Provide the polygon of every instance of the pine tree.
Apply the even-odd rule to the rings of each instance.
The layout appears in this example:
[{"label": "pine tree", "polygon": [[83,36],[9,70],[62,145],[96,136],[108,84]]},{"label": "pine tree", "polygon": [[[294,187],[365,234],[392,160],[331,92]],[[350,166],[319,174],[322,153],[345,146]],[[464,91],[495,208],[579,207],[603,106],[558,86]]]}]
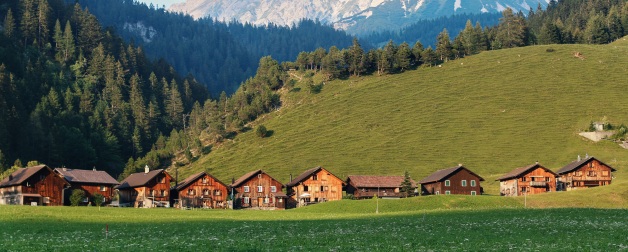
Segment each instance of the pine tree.
[{"label": "pine tree", "polygon": [[405,197],[404,198],[412,196],[414,193],[414,189],[412,185],[412,181],[408,171],[405,171],[404,175],[404,179],[400,185],[400,189],[401,197]]},{"label": "pine tree", "polygon": [[50,7],[47,0],[39,0],[37,16],[37,39],[39,43],[40,49],[48,42],[49,38],[49,21]]},{"label": "pine tree", "polygon": [[528,38],[528,29],[524,18],[519,15],[515,15],[512,10],[512,9],[508,8],[502,12],[502,18],[500,18],[500,22],[497,27],[497,31],[496,38],[497,42],[499,42],[495,44],[501,48],[509,48],[518,47],[526,45]]},{"label": "pine tree", "polygon": [[16,29],[15,26],[15,19],[13,16],[12,10],[9,8],[5,17],[4,22],[4,33],[7,37],[11,38],[15,36]]},{"label": "pine tree", "polygon": [[29,41],[32,41],[36,39],[38,23],[37,15],[36,10],[35,0],[22,0],[21,3],[22,13],[22,17],[20,25],[20,29],[22,32],[22,36],[24,40],[24,46],[28,45]]},{"label": "pine tree", "polygon": [[613,5],[609,11],[608,15],[607,16],[607,21],[609,33],[610,41],[613,41],[622,37],[625,35],[624,27],[623,27],[619,11],[616,5]]},{"label": "pine tree", "polygon": [[63,39],[61,43],[62,44],[63,62],[68,62],[74,59],[75,49],[75,44],[74,37],[71,26],[70,21],[66,21],[66,22],[63,34]]},{"label": "pine tree", "polygon": [[354,76],[358,76],[364,71],[363,60],[364,55],[364,51],[356,38],[353,39],[353,44],[349,49],[349,70]]},{"label": "pine tree", "polygon": [[437,37],[436,53],[438,56],[440,61],[442,62],[446,62],[450,59],[452,58],[453,54],[452,50],[452,46],[448,31],[444,28],[443,30]]},{"label": "pine tree", "polygon": [[411,57],[412,53],[411,50],[406,42],[402,42],[404,43],[400,44],[395,55],[397,66],[402,72],[410,67],[411,61]]},{"label": "pine tree", "polygon": [[182,127],[182,118],[184,109],[183,104],[179,90],[177,82],[173,79],[170,86],[167,101],[168,101],[167,110],[167,114],[171,119],[174,126]]},{"label": "pine tree", "polygon": [[422,60],[421,56],[423,52],[424,48],[421,42],[419,41],[417,41],[414,45],[412,49],[413,63],[413,65],[418,66],[419,66],[422,64]]},{"label": "pine tree", "polygon": [[584,34],[586,42],[590,44],[604,44],[610,42],[610,36],[608,27],[606,25],[604,18],[601,14],[595,13],[595,10],[592,10],[589,17]]},{"label": "pine tree", "polygon": [[149,132],[149,124],[147,116],[146,109],[142,92],[141,83],[140,77],[135,73],[131,78],[129,82],[131,90],[129,96],[129,103],[131,107],[132,115],[135,121],[135,125],[141,129],[145,132]]}]

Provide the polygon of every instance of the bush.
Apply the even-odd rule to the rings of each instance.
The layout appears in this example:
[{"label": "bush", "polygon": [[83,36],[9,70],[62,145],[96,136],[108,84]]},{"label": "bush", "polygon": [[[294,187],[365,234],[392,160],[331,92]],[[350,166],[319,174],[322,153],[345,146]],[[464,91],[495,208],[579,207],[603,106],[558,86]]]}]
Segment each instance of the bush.
[{"label": "bush", "polygon": [[260,137],[261,138],[263,138],[267,136],[268,132],[268,131],[264,125],[259,125],[256,129],[256,135]]},{"label": "bush", "polygon": [[95,193],[93,196],[93,201],[95,205],[99,207],[104,203],[105,199],[105,198],[102,194],[98,193]]},{"label": "bush", "polygon": [[315,84],[314,85],[313,83],[308,85],[310,93],[315,94],[316,94],[320,93],[323,87],[323,83]]},{"label": "bush", "polygon": [[85,193],[83,190],[79,189],[74,189],[76,190],[73,190],[71,195],[70,197],[70,201],[72,206],[77,206],[83,201],[85,197]]},{"label": "bush", "polygon": [[546,52],[553,52],[556,51],[552,48],[548,48],[547,47]]}]

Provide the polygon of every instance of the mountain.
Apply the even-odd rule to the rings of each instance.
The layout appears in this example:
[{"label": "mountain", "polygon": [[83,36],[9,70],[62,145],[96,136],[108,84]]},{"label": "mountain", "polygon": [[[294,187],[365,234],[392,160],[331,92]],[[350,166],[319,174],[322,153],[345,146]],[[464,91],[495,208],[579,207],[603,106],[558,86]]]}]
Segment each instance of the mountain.
[{"label": "mountain", "polygon": [[375,31],[397,29],[423,19],[431,19],[443,16],[466,13],[479,13],[500,12],[509,7],[516,12],[521,11],[527,13],[531,8],[536,9],[538,5],[546,7],[550,0],[502,0],[488,1],[466,0],[302,0],[294,1],[272,0],[187,0],[186,2],[171,5],[169,10],[177,12],[187,13],[196,18],[209,16],[221,20],[236,20],[243,23],[250,23],[256,25],[265,25],[271,23],[279,25],[292,25],[303,19],[319,20],[324,23],[331,24],[336,28],[345,30],[353,35],[365,34]]}]

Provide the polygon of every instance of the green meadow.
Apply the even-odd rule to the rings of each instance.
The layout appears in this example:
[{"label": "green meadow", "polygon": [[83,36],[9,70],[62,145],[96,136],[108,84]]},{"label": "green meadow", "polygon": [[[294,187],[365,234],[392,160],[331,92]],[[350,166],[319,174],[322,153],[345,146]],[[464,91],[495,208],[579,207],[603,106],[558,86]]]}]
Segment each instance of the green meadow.
[{"label": "green meadow", "polygon": [[[628,228],[628,209],[567,208],[527,209],[517,200],[490,196],[443,196],[397,200],[374,200],[330,202],[304,208],[284,211],[139,209],[125,208],[65,207],[0,206],[0,251],[112,251],[116,250],[139,251],[392,251],[502,251],[506,250],[529,251],[580,251],[603,250],[615,251],[628,249],[628,238],[625,232]],[[378,204],[380,213],[375,213]]]},{"label": "green meadow", "polygon": [[[628,124],[627,78],[628,74],[628,42],[624,39],[610,45],[547,45],[483,52],[477,55],[447,62],[439,67],[423,68],[392,75],[354,77],[326,82],[320,94],[310,94],[303,81],[296,84],[295,88],[282,94],[283,107],[257,120],[251,127],[261,124],[273,132],[269,138],[258,138],[253,130],[243,133],[213,148],[211,153],[200,157],[198,161],[179,169],[184,176],[204,169],[226,182],[254,169],[263,169],[282,182],[288,182],[291,174],[295,176],[307,169],[321,165],[343,179],[352,174],[401,175],[407,170],[414,179],[419,180],[436,170],[455,166],[461,163],[487,180],[482,184],[487,194],[498,194],[499,187],[495,179],[512,169],[538,162],[555,171],[580,156],[593,155],[617,169],[616,177],[621,180],[628,165],[628,151],[610,141],[590,142],[577,134],[587,128],[590,122],[605,120],[613,124]],[[583,54],[583,59],[574,56],[575,51]]]}]

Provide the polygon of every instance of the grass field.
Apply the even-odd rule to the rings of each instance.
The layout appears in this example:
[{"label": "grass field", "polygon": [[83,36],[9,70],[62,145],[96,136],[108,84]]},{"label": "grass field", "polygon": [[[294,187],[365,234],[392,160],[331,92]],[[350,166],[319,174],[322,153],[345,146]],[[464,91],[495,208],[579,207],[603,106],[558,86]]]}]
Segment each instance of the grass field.
[{"label": "grass field", "polygon": [[[418,200],[380,200],[380,214],[374,214],[375,200],[337,202],[333,204],[323,203],[310,208],[282,211],[254,211],[204,210],[186,211],[170,209],[126,209],[86,207],[52,207],[0,206],[0,251],[111,251],[115,250],[140,251],[385,251],[502,251],[506,250],[529,251],[615,251],[628,249],[628,209],[602,209],[582,208],[560,209],[525,209],[515,202],[500,206],[488,206],[478,209],[472,204],[450,205],[450,209],[431,209],[415,206],[413,210],[407,211]],[[434,198],[443,202],[467,201],[469,196],[443,196]],[[353,203],[352,208],[337,208],[347,202]],[[406,205],[400,209],[388,205]],[[107,225],[110,232],[105,232]]]},{"label": "grass field", "polygon": [[[352,174],[374,174],[401,175],[407,169],[413,178],[419,180],[436,170],[455,166],[461,163],[485,178],[484,189],[488,194],[497,194],[499,187],[495,179],[514,168],[528,165],[537,161],[555,171],[581,155],[593,155],[619,170],[615,175],[619,181],[625,178],[624,171],[628,166],[628,151],[609,141],[594,143],[576,135],[593,121],[605,119],[614,124],[628,123],[627,107],[628,46],[624,40],[608,45],[560,45],[538,46],[484,52],[478,55],[445,63],[442,67],[424,68],[400,74],[384,76],[369,76],[328,82],[320,94],[309,94],[301,82],[296,85],[301,91],[287,93],[282,96],[284,107],[258,120],[274,133],[270,138],[260,139],[252,131],[244,133],[218,147],[191,165],[179,170],[184,175],[205,169],[225,182],[254,169],[264,169],[282,182],[288,182],[290,174],[296,175],[307,169],[321,165],[342,178]],[[584,60],[574,57],[574,51],[584,55]]]}]

